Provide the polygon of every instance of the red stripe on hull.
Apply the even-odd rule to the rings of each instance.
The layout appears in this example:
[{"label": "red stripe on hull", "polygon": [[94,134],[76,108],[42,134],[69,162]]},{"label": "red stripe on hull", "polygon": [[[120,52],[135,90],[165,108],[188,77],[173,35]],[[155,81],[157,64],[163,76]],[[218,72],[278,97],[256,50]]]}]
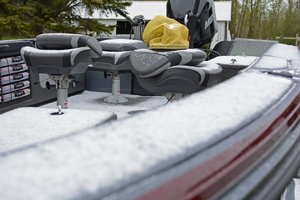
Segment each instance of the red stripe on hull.
[{"label": "red stripe on hull", "polygon": [[267,123],[263,126],[256,129],[245,138],[213,158],[206,161],[190,171],[183,174],[169,182],[139,197],[135,200],[145,200],[149,199],[162,200],[183,200],[201,200],[208,199],[217,194],[236,179],[244,172],[252,167],[261,159],[266,156],[271,148],[275,146],[279,141],[283,137],[298,118],[300,111],[299,105],[300,99],[300,93],[298,95],[281,115],[272,122]]}]

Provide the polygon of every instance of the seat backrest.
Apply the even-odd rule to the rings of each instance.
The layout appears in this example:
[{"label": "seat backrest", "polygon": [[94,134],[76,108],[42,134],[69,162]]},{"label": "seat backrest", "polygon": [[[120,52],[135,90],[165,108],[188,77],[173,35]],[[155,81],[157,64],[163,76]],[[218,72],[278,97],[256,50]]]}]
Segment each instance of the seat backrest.
[{"label": "seat backrest", "polygon": [[[235,41],[222,41],[218,43],[217,43],[213,49],[214,51],[218,52],[221,56],[225,56],[230,55],[231,52],[235,44]],[[218,56],[214,54],[210,54],[209,57],[209,59],[213,59],[214,58]]]},{"label": "seat backrest", "polygon": [[31,47],[23,47],[20,52],[22,57],[31,71],[35,73],[58,74],[71,74],[84,73],[87,69],[91,59],[91,51],[89,47],[84,47],[71,49],[59,50],[47,50],[39,49]]},{"label": "seat backrest", "polygon": [[86,46],[93,50],[93,52],[97,54],[99,56],[101,56],[102,52],[102,48],[97,39],[86,35],[75,34],[57,33],[50,33],[46,34],[41,34],[36,37],[36,47],[40,49],[44,49],[59,50],[77,48],[82,47],[86,47]]},{"label": "seat backrest", "polygon": [[148,48],[148,44],[147,46],[143,41],[139,40],[123,39],[106,39],[108,40],[103,40],[99,42],[101,46],[104,51],[128,51],[145,48]]},{"label": "seat backrest", "polygon": [[204,51],[197,49],[189,49],[170,51],[156,51],[148,49],[139,49],[141,50],[136,50],[132,52],[130,56],[130,60],[132,67],[131,69],[134,74],[140,77],[149,77],[157,75],[169,68],[169,67],[177,65],[196,65],[204,61],[207,55]]}]

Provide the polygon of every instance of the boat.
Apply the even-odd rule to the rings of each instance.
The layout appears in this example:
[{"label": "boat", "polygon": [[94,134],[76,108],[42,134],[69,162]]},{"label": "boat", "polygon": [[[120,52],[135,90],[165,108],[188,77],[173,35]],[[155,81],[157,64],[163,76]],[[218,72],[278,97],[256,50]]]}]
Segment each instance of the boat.
[{"label": "boat", "polygon": [[[134,94],[121,94],[120,89],[124,84],[119,80],[126,75],[114,69],[108,64],[102,69],[95,64],[109,61],[99,59],[106,56],[111,57],[112,53],[99,50],[97,38],[68,34],[43,34],[32,40],[0,41],[1,63],[1,89],[0,180],[0,195],[3,200],[24,199],[81,199],[138,200],[153,199],[157,200],[248,199],[278,199],[292,180],[297,181],[299,177],[300,159],[300,127],[299,123],[300,105],[300,52],[297,47],[281,44],[274,41],[251,40],[239,38],[229,44],[225,42],[220,45],[228,46],[226,55],[214,56],[197,64],[197,72],[201,78],[197,86],[190,85],[189,77],[182,78],[178,70],[191,70],[186,65],[180,64],[173,67],[167,66],[165,70],[156,69],[152,71],[138,64],[130,78],[129,90]],[[129,54],[131,68],[142,59],[158,58],[152,62],[147,62],[147,66],[159,64],[165,67],[170,61],[173,65],[180,54],[187,63],[200,59],[207,59],[197,50],[177,50],[170,53],[136,49]],[[52,49],[56,40],[61,46],[69,45],[68,39],[78,41],[77,46],[66,50],[47,50],[47,41],[51,41]],[[96,84],[99,90],[99,79],[107,81],[99,73],[110,78],[112,85],[109,92],[91,91]],[[107,46],[120,48],[115,40],[103,40],[98,43],[104,45],[115,42]],[[197,91],[189,94],[180,94],[175,91],[195,87]],[[171,75],[159,75],[172,68]],[[168,90],[165,96],[161,94],[161,88]],[[118,59],[126,54],[116,53]],[[128,62],[124,61],[119,66],[127,66]],[[53,63],[47,67],[40,63]],[[156,60],[166,60],[163,65]],[[65,62],[68,55],[72,62]],[[191,10],[190,17],[196,15]],[[181,80],[179,85],[174,79]],[[133,40],[134,46],[139,42]],[[42,50],[35,47],[39,45]]]}]

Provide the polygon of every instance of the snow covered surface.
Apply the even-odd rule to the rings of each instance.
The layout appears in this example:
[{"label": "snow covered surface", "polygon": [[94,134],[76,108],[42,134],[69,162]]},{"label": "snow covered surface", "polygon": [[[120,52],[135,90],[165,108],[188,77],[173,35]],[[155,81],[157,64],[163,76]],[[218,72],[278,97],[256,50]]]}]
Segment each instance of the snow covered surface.
[{"label": "snow covered surface", "polygon": [[50,115],[58,110],[43,108],[27,108],[19,108],[0,115],[1,126],[0,133],[0,154],[9,151],[35,144],[47,141],[55,138],[60,137],[92,127],[111,119],[116,118],[116,116],[113,112],[107,111],[85,110],[81,110],[71,109],[63,110],[64,114],[62,115]]},{"label": "snow covered surface", "polygon": [[294,78],[295,80],[299,80],[300,78],[300,52],[298,48],[294,46],[285,45],[277,43],[276,43],[268,49],[258,61],[252,68],[247,69],[248,71],[257,70],[257,69],[263,72],[264,71],[270,71],[278,73],[284,73],[288,74]]},{"label": "snow covered surface", "polygon": [[290,62],[290,68],[300,71],[300,53],[299,49],[295,46],[291,46],[282,44],[274,44],[272,47],[265,52],[264,56],[269,56],[274,57],[274,56],[285,59]]},{"label": "snow covered surface", "polygon": [[258,62],[256,63],[255,68],[264,69],[276,70],[281,69],[287,69],[288,67],[288,61],[286,59],[278,57],[266,56],[262,56]]},{"label": "snow covered surface", "polygon": [[278,44],[275,44],[270,48],[266,51],[264,55],[267,56],[272,56],[276,55],[276,57],[279,57],[284,58],[289,60],[294,59],[300,60],[300,53],[299,49],[295,46],[290,45],[286,45],[277,43]]},{"label": "snow covered surface", "polygon": [[[293,83],[291,79],[256,73],[243,73],[212,88],[208,89],[162,107],[127,118],[92,128],[71,136],[33,147],[21,152],[17,152],[0,157],[0,194],[3,199],[47,199],[83,199],[87,196],[92,197],[103,197],[115,190],[123,187],[128,184],[148,176],[154,172],[179,161],[189,155],[204,148],[239,129],[266,111],[268,107],[273,106],[289,90]],[[70,107],[82,108],[94,110],[105,110],[105,106],[95,105],[95,99],[99,98],[85,92],[80,95],[80,99],[70,98],[69,103]],[[150,106],[143,102],[144,107]]]},{"label": "snow covered surface", "polygon": [[214,62],[223,65],[231,65],[232,67],[237,66],[249,66],[254,63],[259,59],[259,57],[253,56],[219,56],[209,61]]},{"label": "snow covered surface", "polygon": [[[159,96],[145,97],[137,95],[121,95],[129,100],[128,102],[115,104],[116,103],[108,103],[103,100],[111,94],[98,92],[84,91],[82,94],[74,96],[68,98],[68,103],[69,109],[93,110],[94,111],[110,111],[116,114],[118,119],[129,117],[131,116],[130,111],[145,111],[157,107],[165,105],[167,103],[167,99],[163,96]],[[51,108],[56,111],[56,101],[42,106],[44,108]]]}]

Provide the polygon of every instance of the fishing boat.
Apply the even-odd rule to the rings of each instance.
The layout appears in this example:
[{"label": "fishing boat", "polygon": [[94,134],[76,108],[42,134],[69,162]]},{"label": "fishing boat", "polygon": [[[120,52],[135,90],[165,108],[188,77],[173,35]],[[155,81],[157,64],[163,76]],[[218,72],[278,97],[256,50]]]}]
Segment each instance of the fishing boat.
[{"label": "fishing boat", "polygon": [[[41,34],[36,39],[0,41],[1,92],[0,115],[1,122],[0,139],[0,195],[2,200],[39,199],[52,199],[154,200],[253,199],[278,199],[289,192],[285,191],[293,179],[294,187],[299,182],[300,152],[300,127],[299,123],[300,103],[300,52],[297,47],[281,44],[274,41],[255,40],[238,38],[230,42],[221,42],[209,56],[197,46],[209,41],[216,30],[212,0],[200,1],[188,1],[195,8],[182,17],[192,21],[186,27],[197,27],[191,36],[188,49],[166,50],[149,49],[142,40],[109,40],[74,34]],[[180,1],[168,1],[172,14],[181,20],[177,12],[181,12]],[[100,83],[107,84],[111,81],[108,92],[103,92]],[[207,38],[202,37],[208,29],[210,33]]]}]

